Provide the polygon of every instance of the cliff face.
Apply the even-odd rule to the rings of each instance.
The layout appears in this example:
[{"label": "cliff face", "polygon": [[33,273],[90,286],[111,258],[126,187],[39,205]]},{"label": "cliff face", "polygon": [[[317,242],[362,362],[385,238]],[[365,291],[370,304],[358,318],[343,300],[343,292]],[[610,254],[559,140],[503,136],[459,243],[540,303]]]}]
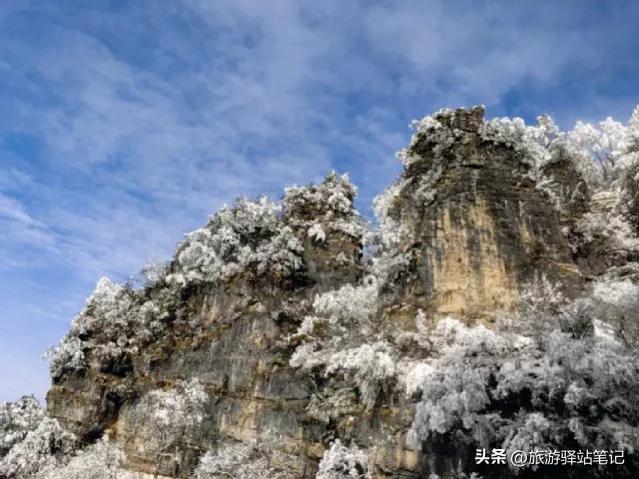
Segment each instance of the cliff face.
[{"label": "cliff face", "polygon": [[[541,273],[572,288],[579,284],[579,273],[572,260],[568,241],[561,232],[561,219],[547,193],[537,187],[532,166],[525,153],[492,139],[484,123],[482,107],[467,111],[459,110],[433,116],[434,124],[417,133],[409,147],[403,152],[406,168],[398,184],[400,188],[389,210],[390,217],[409,231],[401,246],[416,253],[416,278],[407,294],[407,301],[423,296],[434,311],[441,314],[451,314],[471,320],[478,317],[486,317],[502,309],[511,310],[517,302],[519,288]],[[569,164],[552,172],[553,176],[570,175]],[[575,187],[580,180],[577,175],[569,179]]]},{"label": "cliff face", "polygon": [[[404,394],[399,379],[389,379],[367,401],[367,378],[355,375],[356,388],[349,379],[353,369],[344,365],[341,375],[317,365],[301,367],[292,359],[309,340],[315,355],[327,350],[338,365],[340,350],[327,347],[340,333],[331,333],[336,321],[321,318],[329,308],[316,298],[352,286],[364,292],[378,282],[376,310],[366,318],[369,338],[374,337],[375,359],[393,347],[391,358],[414,361],[433,356],[433,347],[417,335],[433,329],[441,317],[452,315],[469,324],[493,322],[498,315],[516,311],[523,288],[542,275],[562,285],[565,296],[577,296],[586,282],[577,265],[572,231],[592,203],[583,179],[571,163],[556,156],[540,166],[531,160],[531,154],[499,136],[494,126],[484,121],[482,108],[441,112],[419,125],[410,146],[401,154],[405,171],[379,202],[387,232],[379,242],[382,254],[371,259],[363,252],[364,228],[352,206],[355,190],[345,179],[332,174],[321,185],[287,190],[282,211],[275,215],[247,206],[219,216],[197,235],[188,238],[159,279],[136,291],[103,285],[112,297],[128,299],[127,307],[113,316],[120,322],[115,333],[91,322],[101,314],[91,301],[75,323],[73,341],[79,346],[83,362],[75,366],[76,355],[65,356],[47,398],[47,414],[88,443],[106,435],[124,449],[126,470],[169,477],[188,477],[206,452],[232,440],[265,445],[271,467],[283,471],[281,477],[314,478],[326,447],[337,437],[368,451],[371,477],[427,477],[427,472],[455,469],[469,440],[460,441],[460,453],[442,453],[442,438],[419,443],[408,434],[415,417],[415,396]],[[200,258],[208,246],[227,269],[213,277]],[[569,190],[577,200],[562,211],[555,206],[557,186]],[[243,215],[254,215],[256,223],[244,230]],[[329,403],[335,406],[323,417],[315,411]],[[552,188],[542,188],[540,178],[551,179]],[[415,323],[415,314],[428,320]],[[382,275],[375,272],[388,262]]]},{"label": "cliff face", "polygon": [[[292,274],[246,272],[213,285],[199,284],[173,291],[166,331],[134,356],[124,359],[125,368],[113,363],[101,364],[58,378],[47,397],[47,413],[76,434],[89,440],[108,432],[110,436],[122,444],[131,470],[172,477],[186,477],[204,452],[213,448],[217,441],[228,438],[246,442],[262,439],[270,443],[277,437],[276,448],[285,453],[286,467],[297,477],[313,477],[322,451],[323,429],[317,425],[309,424],[305,412],[313,385],[309,377],[300,376],[288,363],[292,351],[284,338],[294,332],[300,320],[309,311],[314,295],[358,280],[361,276],[361,238],[363,230],[351,209],[354,192],[345,191],[347,213],[340,213],[338,207],[312,203],[298,198],[300,191],[288,192],[287,208],[277,226],[289,228],[304,249],[300,255],[302,266]],[[210,396],[205,405],[204,422],[188,432],[164,427],[155,415],[157,406],[148,397],[158,390],[176,390],[177,383],[196,377]],[[333,175],[326,180],[323,189],[329,192],[343,190],[342,179]],[[320,242],[308,234],[309,227],[315,224],[328,233]],[[148,297],[165,296],[167,287],[159,285],[147,289]],[[344,232],[325,223],[339,221],[342,215],[350,222]],[[314,187],[299,189],[313,196]]]}]

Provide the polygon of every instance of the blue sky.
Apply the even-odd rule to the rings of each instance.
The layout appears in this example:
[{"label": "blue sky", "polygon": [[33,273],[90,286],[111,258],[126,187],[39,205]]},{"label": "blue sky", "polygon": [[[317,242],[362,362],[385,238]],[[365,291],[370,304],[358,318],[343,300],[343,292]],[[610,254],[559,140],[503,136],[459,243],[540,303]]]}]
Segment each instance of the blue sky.
[{"label": "blue sky", "polygon": [[369,1],[235,0],[112,1],[18,0],[0,3],[0,299],[0,402],[33,392],[42,398],[48,386],[47,367],[39,355],[61,337],[100,275],[123,281],[151,259],[167,259],[185,232],[202,224],[208,215],[240,194],[279,196],[286,185],[316,181],[332,169],[349,173],[360,189],[359,207],[368,214],[371,200],[400,172],[394,153],[410,138],[409,122],[440,108],[485,104],[489,116],[520,116],[531,122],[540,113],[549,113],[565,128],[578,119],[594,122],[609,114],[625,122],[639,99],[639,36],[636,31],[639,3],[630,1],[494,2]]}]

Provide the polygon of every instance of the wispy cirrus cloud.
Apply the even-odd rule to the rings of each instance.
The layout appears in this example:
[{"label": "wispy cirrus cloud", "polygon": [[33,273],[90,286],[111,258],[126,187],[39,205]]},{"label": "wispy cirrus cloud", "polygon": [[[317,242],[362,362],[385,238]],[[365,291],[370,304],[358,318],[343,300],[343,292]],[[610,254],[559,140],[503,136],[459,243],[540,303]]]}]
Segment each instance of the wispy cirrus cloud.
[{"label": "wispy cirrus cloud", "polygon": [[30,217],[19,202],[5,195],[0,194],[0,218],[1,218],[27,226],[37,226],[37,222]]},{"label": "wispy cirrus cloud", "polygon": [[0,189],[0,228],[3,232],[0,242],[0,270],[11,271],[24,265],[30,261],[34,261],[33,251],[45,251],[50,253],[55,249],[56,239],[46,225],[32,217],[21,202],[14,198],[5,194]]}]

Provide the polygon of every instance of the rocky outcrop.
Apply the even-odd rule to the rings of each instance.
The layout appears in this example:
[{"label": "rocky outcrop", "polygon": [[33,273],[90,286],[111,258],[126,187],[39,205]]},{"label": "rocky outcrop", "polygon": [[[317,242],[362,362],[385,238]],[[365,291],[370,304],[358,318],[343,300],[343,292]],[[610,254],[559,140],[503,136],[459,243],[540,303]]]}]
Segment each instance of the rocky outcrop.
[{"label": "rocky outcrop", "polygon": [[[165,280],[147,286],[134,297],[142,304],[161,304],[162,314],[154,318],[156,327],[133,347],[107,359],[84,345],[85,365],[56,374],[47,399],[47,413],[89,443],[106,434],[124,447],[127,469],[143,474],[180,478],[189,476],[204,453],[215,448],[220,441],[259,441],[278,453],[272,460],[296,478],[313,478],[328,443],[338,436],[371,451],[374,478],[419,478],[434,470],[454,469],[457,458],[432,462],[439,444],[415,445],[408,436],[415,410],[410,398],[394,390],[382,391],[373,408],[358,406],[356,393],[345,385],[292,367],[290,361],[296,345],[287,340],[297,332],[303,319],[312,313],[315,295],[362,281],[369,260],[363,250],[364,229],[353,207],[355,191],[346,179],[331,174],[323,184],[289,190],[283,201],[284,209],[273,221],[280,235],[261,225],[233,239],[240,249],[228,274],[208,281],[195,274],[183,274],[185,245],[168,267]],[[588,208],[590,192],[583,190],[581,199],[567,211],[558,210],[552,199],[553,190],[540,187],[539,176],[553,179],[555,188],[580,189],[582,182],[571,163],[560,158],[543,166],[535,165],[529,153],[496,136],[484,120],[483,108],[439,112],[422,125],[402,156],[405,170],[383,200],[386,219],[395,237],[389,262],[401,257],[399,272],[388,280],[393,285],[382,290],[380,315],[395,328],[393,335],[416,329],[409,324],[420,309],[431,318],[452,315],[469,322],[491,323],[498,312],[515,310],[522,287],[541,275],[562,283],[567,294],[577,294],[583,283],[567,233]],[[329,388],[343,399],[349,414],[323,421],[309,414],[309,404]],[[241,258],[260,253],[282,239],[291,269],[279,270],[251,262],[240,270]],[[206,395],[201,401],[202,418],[187,427],[171,418],[189,410],[188,384],[195,379]],[[228,226],[215,224],[199,236],[217,248],[212,238]],[[184,397],[186,402],[167,406],[162,391]],[[79,344],[88,344],[98,333],[91,330],[78,333]],[[415,358],[424,353],[420,346],[409,345]],[[214,253],[228,262],[231,252]],[[355,405],[348,403],[349,394],[355,395]],[[463,444],[458,453],[468,459]]]},{"label": "rocky outcrop", "polygon": [[[419,297],[426,308],[442,315],[452,314],[470,320],[489,317],[499,310],[511,310],[517,302],[519,288],[542,273],[572,289],[579,285],[579,273],[572,259],[569,244],[562,232],[562,219],[547,192],[539,188],[533,176],[533,167],[525,151],[519,151],[487,136],[482,107],[470,110],[447,111],[434,116],[435,124],[418,131],[409,147],[403,152],[405,167],[387,214],[408,231],[400,246],[414,255],[414,275],[406,291],[408,303]],[[556,162],[546,171],[561,183],[576,182],[575,176],[570,176],[570,165]]]}]

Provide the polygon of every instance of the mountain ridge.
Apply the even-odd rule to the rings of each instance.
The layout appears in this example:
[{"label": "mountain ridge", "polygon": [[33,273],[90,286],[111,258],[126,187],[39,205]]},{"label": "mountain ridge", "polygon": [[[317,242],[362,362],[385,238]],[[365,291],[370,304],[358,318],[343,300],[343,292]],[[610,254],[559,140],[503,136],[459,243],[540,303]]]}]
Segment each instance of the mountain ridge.
[{"label": "mountain ridge", "polygon": [[[516,119],[484,120],[484,107],[440,111],[417,122],[410,144],[398,153],[404,172],[375,202],[380,228],[370,231],[354,207],[356,188],[347,177],[332,173],[320,184],[286,189],[281,202],[242,199],[214,215],[206,226],[188,235],[169,263],[149,268],[143,288],[101,279],[65,338],[50,354],[53,385],[47,397],[47,416],[34,412],[29,400],[0,418],[28,417],[24,437],[0,453],[0,476],[9,478],[50,477],[94,461],[110,477],[177,477],[320,478],[516,477],[515,468],[476,465],[473,460],[476,448],[531,449],[620,448],[630,459],[624,467],[588,471],[594,477],[634,477],[639,414],[631,398],[639,391],[637,300],[639,273],[638,206],[639,109],[626,127],[608,119],[596,128],[579,123],[573,132],[562,133],[547,116],[531,127]],[[44,434],[55,439],[58,449],[39,451],[42,461],[14,467],[26,447]],[[577,477],[582,469],[530,466],[518,477]],[[79,447],[76,464],[68,457]]]}]

